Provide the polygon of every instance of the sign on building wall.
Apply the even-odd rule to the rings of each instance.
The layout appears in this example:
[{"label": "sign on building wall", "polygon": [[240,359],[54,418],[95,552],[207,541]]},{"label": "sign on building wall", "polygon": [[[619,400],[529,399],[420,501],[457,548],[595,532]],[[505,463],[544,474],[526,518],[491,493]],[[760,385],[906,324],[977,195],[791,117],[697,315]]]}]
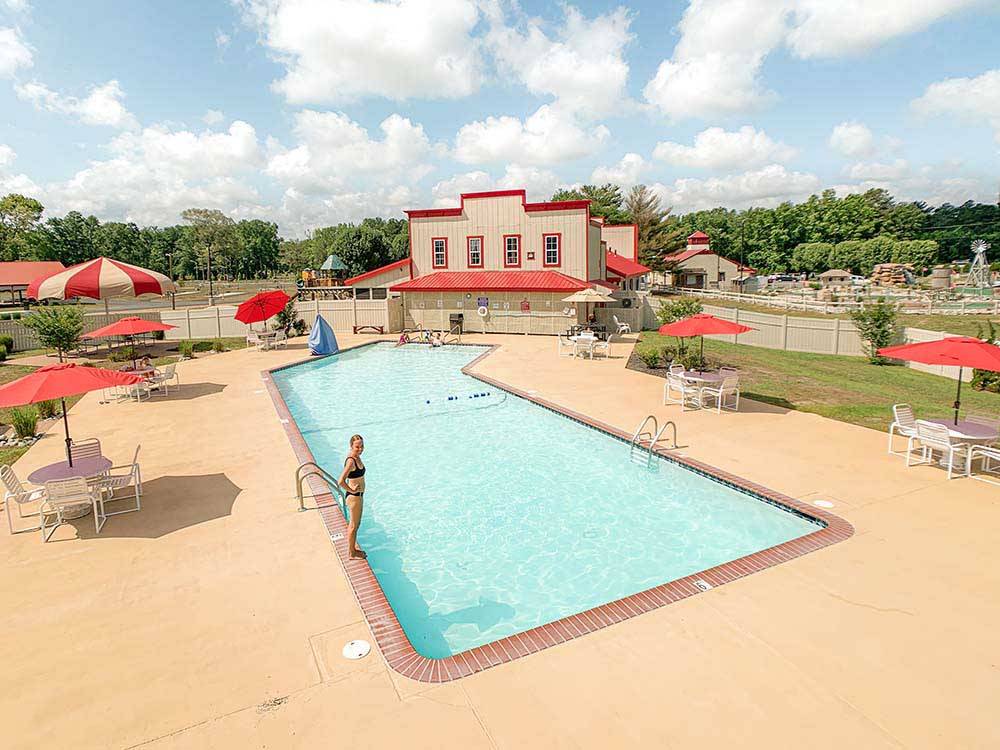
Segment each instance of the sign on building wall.
[{"label": "sign on building wall", "polygon": [[485,296],[481,296],[477,298],[477,307],[489,307],[489,298]]}]

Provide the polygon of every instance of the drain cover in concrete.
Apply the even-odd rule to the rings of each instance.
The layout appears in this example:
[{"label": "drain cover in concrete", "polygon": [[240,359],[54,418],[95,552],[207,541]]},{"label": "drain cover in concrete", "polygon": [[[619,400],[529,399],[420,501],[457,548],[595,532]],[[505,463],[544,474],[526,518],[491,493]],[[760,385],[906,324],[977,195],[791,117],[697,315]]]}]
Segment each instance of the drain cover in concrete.
[{"label": "drain cover in concrete", "polygon": [[367,656],[371,648],[370,644],[364,640],[351,640],[343,647],[342,654],[346,659],[357,660]]}]

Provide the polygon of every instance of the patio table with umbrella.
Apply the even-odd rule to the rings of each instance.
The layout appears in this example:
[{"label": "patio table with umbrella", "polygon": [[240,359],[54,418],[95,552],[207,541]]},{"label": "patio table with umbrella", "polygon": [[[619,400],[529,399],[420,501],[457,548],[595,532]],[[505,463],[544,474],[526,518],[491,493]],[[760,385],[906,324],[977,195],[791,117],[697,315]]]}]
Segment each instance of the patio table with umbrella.
[{"label": "patio table with umbrella", "polygon": [[671,323],[663,325],[658,329],[658,333],[682,338],[697,336],[701,336],[701,345],[699,359],[704,362],[704,335],[736,335],[754,330],[754,328],[706,314],[696,314],[696,315]]},{"label": "patio table with umbrella", "polygon": [[589,322],[590,303],[602,303],[613,302],[616,300],[606,293],[598,291],[592,287],[588,287],[584,289],[576,292],[561,300],[565,302],[576,303],[583,303],[588,306],[585,308],[586,316]]},{"label": "patio table with umbrella", "polygon": [[61,363],[42,367],[27,375],[0,387],[0,407],[21,406],[49,400],[60,399],[62,405],[67,461],[69,467],[73,466],[71,443],[65,398],[111,387],[136,385],[144,381],[139,376],[118,371],[78,365],[74,363]]},{"label": "patio table with umbrella", "polygon": [[[259,293],[239,305],[235,314],[235,319],[252,327],[254,323],[266,321],[283,310],[292,298],[281,289]],[[265,337],[274,334],[269,334],[262,330],[257,336]]]},{"label": "patio table with umbrella", "polygon": [[1000,346],[972,337],[947,337],[940,340],[887,347],[877,350],[880,356],[932,365],[954,366],[959,368],[955,400],[953,404],[954,414],[953,425],[958,427],[959,419],[963,367],[1000,372]]},{"label": "patio table with umbrella", "polygon": [[[137,335],[158,331],[166,331],[177,327],[157,321],[146,320],[137,316],[129,316],[121,319],[112,324],[83,335],[83,338],[92,339],[119,336],[127,340],[131,340]],[[132,352],[133,370],[137,366],[134,346]]]},{"label": "patio table with umbrella", "polygon": [[163,295],[176,291],[175,285],[166,275],[116,260],[100,257],[71,267],[65,270],[34,280],[27,288],[26,297],[40,301],[48,299],[67,300],[81,297],[104,301],[105,314],[108,314],[108,299],[116,297],[137,297],[141,295]]}]

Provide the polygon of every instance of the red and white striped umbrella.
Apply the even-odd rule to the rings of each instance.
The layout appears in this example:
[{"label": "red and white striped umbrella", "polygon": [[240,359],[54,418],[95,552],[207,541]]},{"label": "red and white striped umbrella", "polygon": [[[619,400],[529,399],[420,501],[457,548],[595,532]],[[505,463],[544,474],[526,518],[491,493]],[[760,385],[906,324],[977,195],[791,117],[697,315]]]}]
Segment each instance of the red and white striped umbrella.
[{"label": "red and white striped umbrella", "polygon": [[105,299],[124,296],[133,297],[145,294],[163,295],[175,291],[175,285],[166,275],[116,260],[101,257],[79,264],[49,276],[34,280],[28,287],[26,296],[35,300],[52,299],[69,299],[80,297],[95,299]]}]

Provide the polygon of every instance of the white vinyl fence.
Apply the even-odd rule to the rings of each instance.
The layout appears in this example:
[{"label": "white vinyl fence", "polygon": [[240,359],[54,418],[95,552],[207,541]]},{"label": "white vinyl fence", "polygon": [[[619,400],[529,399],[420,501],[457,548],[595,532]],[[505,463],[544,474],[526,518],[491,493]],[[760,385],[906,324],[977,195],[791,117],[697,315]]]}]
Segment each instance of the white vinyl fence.
[{"label": "white vinyl fence", "polygon": [[[28,317],[32,313],[24,313],[23,318],[16,320],[0,320],[0,335],[7,335],[12,337],[15,351],[23,351],[42,347],[33,330],[23,324],[24,317]],[[139,317],[149,320],[159,321],[161,316],[156,312],[131,312],[105,314],[101,313],[89,313],[84,315],[84,333],[90,332],[108,325],[124,317]]]}]

